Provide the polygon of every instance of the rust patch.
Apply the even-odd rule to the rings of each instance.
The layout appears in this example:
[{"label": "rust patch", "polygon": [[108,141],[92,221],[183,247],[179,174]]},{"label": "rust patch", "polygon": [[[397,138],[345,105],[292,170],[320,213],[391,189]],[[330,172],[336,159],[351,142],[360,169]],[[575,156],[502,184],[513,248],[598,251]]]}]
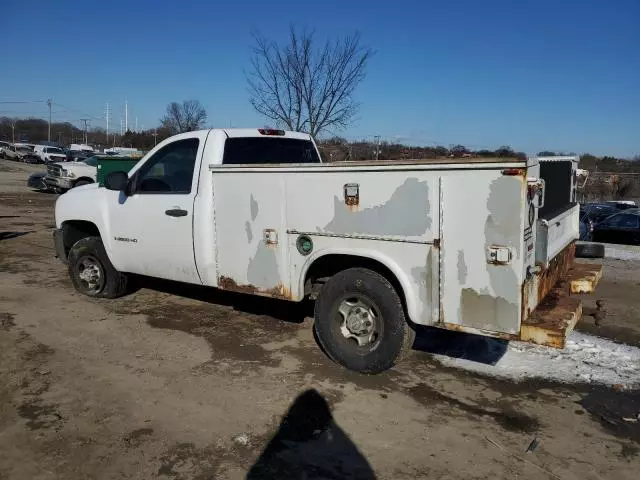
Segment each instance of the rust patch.
[{"label": "rust patch", "polygon": [[538,301],[545,298],[563,276],[567,274],[573,263],[575,256],[575,241],[570,244],[551,261],[548,268],[541,272],[538,276],[537,297]]},{"label": "rust patch", "polygon": [[261,289],[251,284],[245,284],[241,285],[231,278],[224,276],[220,276],[218,283],[218,288],[224,290],[231,291],[239,293],[256,295],[272,297],[281,299],[292,300],[292,294],[290,290],[281,283],[277,284],[275,287],[267,289]]},{"label": "rust patch", "polygon": [[522,323],[520,332],[521,340],[529,342],[561,349],[565,347],[566,339],[582,316],[582,303],[577,299],[570,297],[568,290],[562,281],[542,300],[530,317]]},{"label": "rust patch", "polygon": [[567,275],[567,279],[570,283],[570,290],[572,294],[583,293],[592,293],[595,289],[596,286],[602,275],[602,265],[574,263],[573,266]]},{"label": "rust patch", "polygon": [[506,333],[502,332],[491,331],[479,328],[470,327],[463,325],[443,322],[443,323],[433,325],[434,327],[466,333],[475,334],[490,337],[508,340],[518,340],[520,339],[519,335]]}]

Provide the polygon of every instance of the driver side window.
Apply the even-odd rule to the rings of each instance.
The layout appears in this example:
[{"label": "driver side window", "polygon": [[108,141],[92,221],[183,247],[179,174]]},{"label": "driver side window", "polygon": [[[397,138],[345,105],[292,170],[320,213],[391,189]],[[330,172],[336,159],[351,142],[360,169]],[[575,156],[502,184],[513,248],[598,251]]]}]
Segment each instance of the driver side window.
[{"label": "driver side window", "polygon": [[170,143],[153,155],[140,169],[136,174],[136,184],[135,193],[146,194],[160,193],[183,194],[190,194],[192,181],[199,143],[198,138],[191,138]]}]

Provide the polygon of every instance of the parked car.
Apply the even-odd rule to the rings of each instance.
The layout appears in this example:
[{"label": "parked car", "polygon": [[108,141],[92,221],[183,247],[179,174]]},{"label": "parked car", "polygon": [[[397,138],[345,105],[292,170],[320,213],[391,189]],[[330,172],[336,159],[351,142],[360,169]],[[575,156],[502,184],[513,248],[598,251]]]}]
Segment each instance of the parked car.
[{"label": "parked car", "polygon": [[34,164],[41,164],[45,162],[39,157],[39,156],[32,152],[23,155],[21,160],[23,163]]},{"label": "parked car", "polygon": [[81,161],[62,163],[51,163],[47,165],[47,172],[44,181],[50,189],[60,192],[63,192],[77,186],[85,185],[96,182],[97,172],[98,156],[92,156]]},{"label": "parked car", "polygon": [[590,241],[592,237],[592,233],[595,225],[593,221],[588,218],[580,218],[579,225],[579,239],[582,241]]},{"label": "parked car", "polygon": [[21,161],[26,155],[33,154],[32,150],[26,146],[16,145],[8,145],[0,148],[0,157],[15,161]]},{"label": "parked car", "polygon": [[634,245],[640,245],[640,209],[629,209],[608,217],[599,223],[595,225],[593,233],[593,240],[597,242]]},{"label": "parked car", "polygon": [[606,203],[587,203],[580,206],[580,219],[589,220],[595,224],[608,217],[621,211],[614,205]]},{"label": "parked car", "polygon": [[61,148],[43,145],[35,145],[34,151],[43,161],[45,163],[62,162],[66,161],[67,156],[65,152]]},{"label": "parked car", "polygon": [[612,201],[607,201],[604,203],[609,204],[614,206],[620,210],[625,210],[629,209],[638,208],[638,206],[635,201],[629,200],[610,200]]}]

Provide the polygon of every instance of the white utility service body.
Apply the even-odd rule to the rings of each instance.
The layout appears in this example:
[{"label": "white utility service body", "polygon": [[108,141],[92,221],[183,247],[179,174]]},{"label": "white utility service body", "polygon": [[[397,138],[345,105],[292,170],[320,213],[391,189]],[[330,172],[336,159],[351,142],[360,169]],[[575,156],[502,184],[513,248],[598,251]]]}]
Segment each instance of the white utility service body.
[{"label": "white utility service body", "polygon": [[[175,135],[159,144],[130,171],[127,187],[120,191],[90,185],[76,188],[61,196],[56,203],[56,249],[64,260],[77,240],[90,234],[100,236],[109,261],[117,271],[296,301],[322,294],[322,286],[341,268],[359,267],[371,269],[386,278],[396,290],[410,322],[510,339],[524,339],[557,346],[565,344],[538,332],[524,333],[523,322],[535,322],[535,309],[560,278],[571,269],[574,242],[578,237],[578,207],[573,196],[558,215],[547,220],[537,218],[545,193],[538,159],[473,158],[455,162],[451,159],[322,163],[310,136],[302,133],[247,129],[216,129]],[[193,147],[194,168],[189,181],[182,169],[170,178],[182,178],[178,191],[137,191],[157,166],[150,166],[174,144]],[[243,143],[279,141],[309,142],[300,163],[255,163],[241,159]],[[173,167],[166,161],[148,184],[158,184]],[[238,145],[232,165],[225,162],[231,145]],[[572,328],[581,312],[575,311],[567,321]],[[555,259],[562,259],[560,267],[552,265]],[[538,241],[541,228],[546,241]]]}]

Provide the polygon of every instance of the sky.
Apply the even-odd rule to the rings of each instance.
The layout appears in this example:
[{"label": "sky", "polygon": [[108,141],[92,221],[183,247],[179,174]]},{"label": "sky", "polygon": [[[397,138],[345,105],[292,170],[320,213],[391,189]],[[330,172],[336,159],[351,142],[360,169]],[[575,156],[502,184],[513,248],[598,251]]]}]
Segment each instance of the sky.
[{"label": "sky", "polygon": [[53,121],[70,121],[80,127],[80,118],[91,118],[91,125],[105,128],[105,109],[108,102],[111,112],[110,130],[119,130],[126,99],[130,129],[156,127],[169,102],[196,99],[206,107],[211,127],[258,127],[273,123],[254,112],[249,102],[245,74],[250,66],[253,29],[276,41],[286,41],[289,25],[315,30],[319,42],[360,32],[363,44],[376,51],[354,96],[361,105],[357,118],[346,130],[334,132],[349,139],[373,139],[374,135],[412,145],[461,144],[473,149],[507,146],[529,153],[548,150],[629,157],[640,154],[640,0],[509,0],[336,1],[304,2],[287,0],[227,2],[197,1],[66,1],[62,2],[2,0],[3,65],[0,69],[0,116],[48,116],[45,99],[53,98]]}]

